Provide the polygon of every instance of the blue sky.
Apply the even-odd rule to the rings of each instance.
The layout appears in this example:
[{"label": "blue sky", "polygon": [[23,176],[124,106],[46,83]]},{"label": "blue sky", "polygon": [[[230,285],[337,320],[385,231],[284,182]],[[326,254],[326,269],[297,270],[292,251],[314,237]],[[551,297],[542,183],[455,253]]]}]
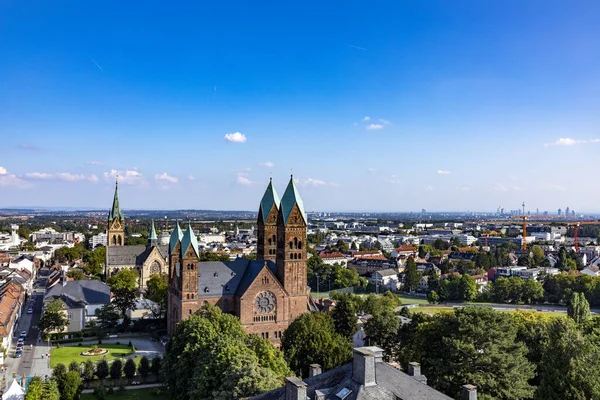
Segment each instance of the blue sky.
[{"label": "blue sky", "polygon": [[519,1],[406,2],[402,1],[254,2],[147,2],[0,1],[0,205],[109,207],[116,173],[123,175],[120,192],[124,208],[256,209],[271,173],[281,195],[292,168],[308,210],[418,211],[514,209],[525,201],[528,209],[554,210],[568,206],[579,211],[600,211],[600,190],[595,180],[600,139],[600,4],[593,2]]}]

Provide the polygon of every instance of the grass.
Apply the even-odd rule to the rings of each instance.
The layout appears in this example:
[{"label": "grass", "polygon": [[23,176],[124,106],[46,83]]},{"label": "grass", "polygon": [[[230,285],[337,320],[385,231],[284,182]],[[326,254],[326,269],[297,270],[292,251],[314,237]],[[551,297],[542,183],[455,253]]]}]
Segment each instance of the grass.
[{"label": "grass", "polygon": [[67,346],[51,349],[51,368],[62,362],[66,366],[74,360],[81,363],[91,360],[95,363],[105,357],[109,362],[117,358],[125,357],[133,353],[132,349],[127,345],[103,344],[97,347],[110,350],[108,354],[99,356],[93,356],[85,357],[80,355],[80,353],[92,348],[92,346]]},{"label": "grass", "polygon": [[[435,306],[422,306],[415,308],[410,309],[411,314],[417,312],[421,312],[429,314],[437,314],[445,312],[452,312],[454,308],[449,306]],[[566,317],[565,313],[531,310],[524,310],[534,312],[540,314],[546,318],[555,318]],[[517,310],[505,310],[501,309],[495,311],[506,312],[514,312]]]},{"label": "grass", "polygon": [[[137,389],[121,391],[116,390],[113,394],[108,394],[105,396],[105,400],[169,400],[170,398],[166,393],[156,394],[157,388],[147,388],[145,389]],[[87,393],[80,396],[80,400],[95,400],[98,398],[93,394]]]},{"label": "grass", "polygon": [[428,304],[427,298],[419,297],[413,297],[405,295],[399,294],[398,293],[398,298],[402,301],[402,305],[421,304]]}]

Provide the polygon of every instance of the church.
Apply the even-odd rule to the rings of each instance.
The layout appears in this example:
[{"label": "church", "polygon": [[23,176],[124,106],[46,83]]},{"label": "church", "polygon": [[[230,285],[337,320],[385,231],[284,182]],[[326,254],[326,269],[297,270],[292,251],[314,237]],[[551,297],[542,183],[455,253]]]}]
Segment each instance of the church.
[{"label": "church", "polygon": [[125,245],[125,224],[124,217],[120,209],[118,194],[118,183],[117,181],[113,200],[113,204],[108,216],[107,243],[106,251],[105,274],[107,278],[115,274],[122,269],[129,269],[136,270],[139,275],[139,284],[140,288],[145,288],[147,280],[154,274],[167,273],[168,267],[168,246],[158,244],[158,239],[153,221],[146,245]]},{"label": "church", "polygon": [[198,241],[190,225],[184,233],[178,224],[171,235],[168,251],[169,279],[168,308],[168,332],[173,333],[178,322],[187,318],[205,304],[215,305],[223,311],[237,316],[246,332],[260,335],[278,345],[284,331],[296,317],[312,309],[307,283],[307,264],[306,240],[307,218],[303,204],[292,177],[282,198],[278,197],[271,180],[260,203],[258,215],[257,256],[253,261],[241,258],[228,262],[199,261]]}]

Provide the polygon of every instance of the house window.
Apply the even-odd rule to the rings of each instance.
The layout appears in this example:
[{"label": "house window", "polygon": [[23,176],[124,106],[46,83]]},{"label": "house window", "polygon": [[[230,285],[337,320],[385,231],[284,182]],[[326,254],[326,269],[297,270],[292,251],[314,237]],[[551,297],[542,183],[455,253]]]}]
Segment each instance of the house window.
[{"label": "house window", "polygon": [[68,312],[68,319],[71,320],[73,319],[73,316],[72,312]]}]

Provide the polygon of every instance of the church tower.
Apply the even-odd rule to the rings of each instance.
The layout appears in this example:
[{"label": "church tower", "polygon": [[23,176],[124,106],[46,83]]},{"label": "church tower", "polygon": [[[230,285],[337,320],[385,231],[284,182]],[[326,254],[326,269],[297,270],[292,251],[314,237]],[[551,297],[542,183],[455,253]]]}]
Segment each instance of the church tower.
[{"label": "church tower", "polygon": [[149,247],[154,246],[156,246],[158,242],[158,239],[155,227],[154,220],[152,220],[151,225],[151,230],[148,236],[148,240],[147,244]]},{"label": "church tower", "polygon": [[185,319],[195,311],[195,306],[198,296],[198,268],[199,254],[197,238],[190,224],[184,234],[181,240],[181,288],[182,318]]},{"label": "church tower", "polygon": [[124,246],[124,217],[120,209],[118,194],[118,181],[117,179],[115,190],[112,208],[108,216],[107,244],[107,246]]},{"label": "church tower", "polygon": [[277,218],[279,210],[280,202],[279,198],[272,184],[272,178],[269,183],[260,204],[257,223],[258,227],[257,238],[257,260],[271,260],[275,261],[277,252]]},{"label": "church tower", "polygon": [[290,296],[290,319],[292,320],[307,310],[307,277],[306,254],[306,239],[307,219],[302,200],[299,195],[292,176],[283,196],[280,204],[277,221],[277,239],[276,274],[279,280],[283,285],[285,290]]},{"label": "church tower", "polygon": [[183,237],[183,233],[177,221],[177,223],[171,235],[169,245],[169,263],[168,286],[168,316],[167,327],[170,334],[174,332],[177,324],[182,318],[181,308],[181,241]]}]

